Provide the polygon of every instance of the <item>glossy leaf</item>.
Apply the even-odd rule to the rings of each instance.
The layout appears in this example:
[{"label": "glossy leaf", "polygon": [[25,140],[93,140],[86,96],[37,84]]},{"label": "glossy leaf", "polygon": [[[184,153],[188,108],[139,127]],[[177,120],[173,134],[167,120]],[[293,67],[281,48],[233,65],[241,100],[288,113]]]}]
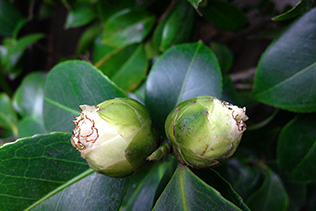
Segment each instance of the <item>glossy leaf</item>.
[{"label": "glossy leaf", "polygon": [[314,33],[316,29],[316,9],[313,9],[293,24],[276,40],[275,40],[265,52],[261,58],[255,77],[253,94],[256,99],[264,103],[280,108],[297,112],[311,112],[316,111],[316,88],[315,84],[316,62],[315,53],[316,55],[316,33]]},{"label": "glossy leaf", "polygon": [[80,157],[80,153],[72,146],[69,140],[71,135],[70,133],[50,133],[52,134],[39,135],[29,138],[25,138],[9,144],[5,145],[0,148],[0,196],[1,209],[9,211],[23,210],[30,206],[40,202],[51,196],[60,190],[76,182],[86,175],[84,174],[89,168],[85,160]]},{"label": "glossy leaf", "polygon": [[35,118],[35,117],[34,117],[29,116],[25,117],[18,122],[18,136],[19,138],[31,136],[36,134],[45,133],[47,132],[44,126],[44,124],[43,120]]},{"label": "glossy leaf", "polygon": [[159,58],[159,59],[152,68],[146,82],[146,96],[145,103],[152,115],[154,123],[158,128],[163,136],[164,134],[163,130],[165,118],[176,105],[185,100],[198,96],[208,95],[220,98],[222,88],[221,87],[221,74],[218,62],[213,52],[201,42],[179,45],[169,50]]},{"label": "glossy leaf", "polygon": [[153,26],[155,21],[155,17],[149,13],[141,10],[135,10],[125,9],[114,14],[108,19],[104,25],[103,36],[102,42],[108,45],[115,46],[122,46],[131,44],[136,43],[140,43],[149,33]]},{"label": "glossy leaf", "polygon": [[145,211],[147,210],[150,211],[155,203],[154,199],[156,190],[157,190],[159,183],[167,169],[170,164],[170,161],[168,162],[156,162],[151,164],[136,174],[131,177],[127,191],[122,204],[120,208],[120,211],[130,210]]},{"label": "glossy leaf", "polygon": [[25,77],[15,93],[13,99],[13,105],[16,111],[22,116],[31,116],[40,119],[42,119],[43,104],[44,92],[44,84],[46,77],[46,73],[38,72],[34,72]]},{"label": "glossy leaf", "polygon": [[78,115],[80,112],[79,105],[85,104],[90,105],[96,105],[106,100],[115,98],[116,97],[126,97],[125,93],[120,89],[97,69],[89,63],[82,61],[68,61],[59,64],[51,70],[46,80],[44,91],[44,108],[43,113],[45,126],[48,131],[63,131],[68,132],[72,131],[73,127],[71,123],[74,115]]},{"label": "glossy leaf", "polygon": [[85,52],[86,51],[92,46],[94,41],[98,35],[102,32],[102,25],[101,27],[100,23],[97,23],[92,25],[85,30],[80,38],[77,49],[76,54],[78,55]]},{"label": "glossy leaf", "polygon": [[[117,210],[121,203],[128,184],[128,178],[124,178],[120,179],[107,177],[101,174],[94,173],[91,174],[63,189],[61,191],[42,202],[32,209],[32,211],[61,210],[101,210],[108,211]],[[89,169],[87,173],[91,172]]]},{"label": "glossy leaf", "polygon": [[226,46],[218,43],[212,42],[210,46],[212,50],[215,54],[217,58],[220,65],[221,69],[223,73],[227,73],[231,68],[233,64],[234,60],[234,55],[232,51]]},{"label": "glossy leaf", "polygon": [[96,16],[96,12],[94,7],[92,6],[94,5],[85,4],[81,4],[77,3],[75,7],[71,10],[67,16],[65,26],[66,28],[77,27],[82,26],[92,21]]},{"label": "glossy leaf", "polygon": [[115,13],[124,9],[131,8],[135,6],[135,1],[125,0],[118,0],[114,1],[110,1],[112,2],[106,1],[98,1],[96,2],[96,6],[98,13],[98,15],[104,24],[106,22],[109,17],[110,17]]},{"label": "glossy leaf", "polygon": [[28,47],[40,39],[44,37],[44,35],[42,34],[32,34],[23,37],[18,40],[17,41],[14,45],[9,48],[7,53],[3,60],[4,65],[5,64],[9,63],[12,56],[14,56],[14,55],[22,52]]},{"label": "glossy leaf", "polygon": [[11,130],[14,136],[18,136],[17,123],[17,115],[13,109],[11,102],[11,100],[7,94],[3,93],[1,93],[0,96],[0,126],[5,127],[3,128],[9,129]]},{"label": "glossy leaf", "polygon": [[298,16],[303,14],[307,11],[311,9],[313,4],[314,0],[301,0],[292,8],[284,13],[277,16],[273,18],[272,19],[272,20],[277,21],[281,21],[290,19]]},{"label": "glossy leaf", "polygon": [[207,6],[202,9],[203,15],[211,22],[218,27],[223,29],[226,30],[236,30],[244,26],[247,22],[247,18],[246,16],[239,8],[232,4],[222,0],[212,0],[208,1]]},{"label": "glossy leaf", "polygon": [[4,0],[0,0],[0,34],[7,36],[12,36],[17,33],[16,31],[20,29],[22,23],[23,25],[27,22],[24,21],[26,20],[20,12],[11,4]]},{"label": "glossy leaf", "polygon": [[251,210],[256,211],[269,211],[271,210],[286,211],[288,206],[289,200],[288,196],[285,189],[279,176],[266,166],[262,166],[265,171],[265,177],[264,181],[259,189],[252,194],[246,201],[247,206],[248,205]]},{"label": "glossy leaf", "polygon": [[220,175],[226,179],[231,185],[233,189],[234,190],[245,200],[247,200],[251,194],[255,191],[262,185],[263,179],[264,177],[263,172],[258,166],[252,165],[248,165],[244,163],[237,159],[229,159],[225,164],[221,166],[217,169]]},{"label": "glossy leaf", "polygon": [[216,190],[205,183],[198,177],[191,172],[188,167],[183,166],[179,165],[177,169],[163,193],[158,200],[153,210],[159,211],[162,210],[210,210],[208,211],[217,210],[241,210],[233,204],[227,200]]},{"label": "glossy leaf", "polygon": [[193,170],[194,173],[205,182],[210,186],[219,191],[222,196],[231,202],[235,205],[241,210],[246,211],[250,211],[250,210],[247,206],[243,201],[243,200],[234,190],[231,185],[218,174],[215,170],[211,169],[204,169],[202,170]]},{"label": "glossy leaf", "polygon": [[277,148],[277,152],[278,164],[281,172],[289,179],[294,181],[303,182],[316,181],[316,169],[310,167],[314,166],[314,162],[316,158],[316,122],[315,124],[316,115],[315,114],[311,115],[298,115],[284,127],[280,134]]},{"label": "glossy leaf", "polygon": [[182,0],[177,4],[175,6],[168,14],[159,24],[155,30],[153,40],[157,48],[161,51],[165,51],[173,45],[179,44],[188,41],[192,33],[193,26],[195,18],[195,13],[192,7],[188,4],[186,0]]}]

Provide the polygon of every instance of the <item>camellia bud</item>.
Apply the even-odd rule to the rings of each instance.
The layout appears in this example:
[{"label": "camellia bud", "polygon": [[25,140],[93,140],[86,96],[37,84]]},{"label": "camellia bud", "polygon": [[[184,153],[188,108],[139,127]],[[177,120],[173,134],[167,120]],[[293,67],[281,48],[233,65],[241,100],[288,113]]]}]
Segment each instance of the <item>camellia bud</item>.
[{"label": "camellia bud", "polygon": [[125,177],[139,170],[146,162],[146,158],[156,149],[157,145],[155,137],[153,133],[151,119],[148,110],[141,104],[135,100],[128,98],[118,98],[106,101],[98,105],[94,106],[83,105],[79,106],[82,111],[74,122],[75,126],[71,140],[72,145],[81,152],[81,156],[87,160],[91,168],[100,173],[113,177]]},{"label": "camellia bud", "polygon": [[245,122],[248,118],[245,113],[246,108],[240,108],[210,96],[200,96],[185,101],[179,104],[168,116],[166,120],[165,127],[167,135],[171,142],[173,147],[175,157],[181,162],[192,167],[199,168],[207,168],[219,165],[232,156],[240,142],[243,133],[246,129]]}]

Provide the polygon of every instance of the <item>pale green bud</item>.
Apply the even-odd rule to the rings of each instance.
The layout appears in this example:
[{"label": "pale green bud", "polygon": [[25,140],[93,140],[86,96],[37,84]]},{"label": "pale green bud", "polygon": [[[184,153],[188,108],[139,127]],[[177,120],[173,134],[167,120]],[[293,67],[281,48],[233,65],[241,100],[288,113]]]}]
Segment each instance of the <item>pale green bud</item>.
[{"label": "pale green bud", "polygon": [[197,168],[207,168],[219,165],[232,156],[240,142],[243,133],[246,129],[245,122],[248,118],[245,113],[246,108],[240,108],[218,99],[208,96],[202,96],[187,100],[179,104],[168,116],[166,120],[165,127],[166,133],[172,144],[175,157],[184,164]]},{"label": "pale green bud", "polygon": [[87,160],[91,168],[100,173],[113,177],[124,177],[132,174],[140,169],[146,162],[146,158],[156,149],[157,145],[155,137],[153,133],[151,119],[148,110],[141,104],[135,100],[128,98],[117,98],[115,99],[106,101],[98,105],[94,106],[83,105],[79,106],[82,111],[74,122],[75,126],[71,140],[72,145],[81,152],[81,156]]}]

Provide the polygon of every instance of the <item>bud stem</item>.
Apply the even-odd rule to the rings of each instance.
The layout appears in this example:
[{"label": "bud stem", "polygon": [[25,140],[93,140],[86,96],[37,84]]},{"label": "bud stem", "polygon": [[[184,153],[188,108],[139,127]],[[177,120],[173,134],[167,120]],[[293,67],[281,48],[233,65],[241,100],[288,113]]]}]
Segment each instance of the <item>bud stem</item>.
[{"label": "bud stem", "polygon": [[171,144],[169,140],[165,140],[159,147],[158,149],[157,149],[149,156],[147,158],[148,161],[156,161],[161,160],[161,159],[169,154],[171,149]]}]

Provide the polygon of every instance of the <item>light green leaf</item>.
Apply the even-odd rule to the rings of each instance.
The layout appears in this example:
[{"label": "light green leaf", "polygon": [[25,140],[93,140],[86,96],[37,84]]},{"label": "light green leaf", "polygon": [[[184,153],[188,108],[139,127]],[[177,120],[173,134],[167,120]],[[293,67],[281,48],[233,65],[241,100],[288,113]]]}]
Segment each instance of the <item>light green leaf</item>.
[{"label": "light green leaf", "polygon": [[93,5],[85,4],[81,4],[77,3],[75,7],[71,10],[67,16],[65,26],[65,28],[69,28],[82,26],[90,22],[96,17],[96,13],[95,9]]},{"label": "light green leaf", "polygon": [[11,130],[14,136],[18,136],[17,123],[17,115],[13,109],[11,102],[11,100],[7,94],[5,93],[1,93],[0,96],[0,126]]},{"label": "light green leaf", "polygon": [[296,112],[312,112],[316,111],[316,85],[315,87],[316,59],[315,55],[316,53],[316,9],[313,9],[298,20],[287,29],[279,38],[274,41],[261,57],[259,65],[255,75],[253,95],[258,100],[264,103],[280,108]]},{"label": "light green leaf", "polygon": [[116,97],[126,97],[125,93],[121,90],[97,69],[89,63],[82,61],[68,61],[59,64],[51,70],[45,82],[44,95],[44,104],[43,113],[45,126],[48,131],[63,131],[68,132],[72,131],[73,127],[71,123],[74,115],[78,115],[80,112],[79,105],[87,104],[88,105],[96,105],[106,100],[115,98]]},{"label": "light green leaf", "polygon": [[44,126],[44,123],[42,119],[38,119],[34,117],[27,116],[18,121],[18,130],[19,138],[26,137],[41,133],[45,133],[47,132]]}]

